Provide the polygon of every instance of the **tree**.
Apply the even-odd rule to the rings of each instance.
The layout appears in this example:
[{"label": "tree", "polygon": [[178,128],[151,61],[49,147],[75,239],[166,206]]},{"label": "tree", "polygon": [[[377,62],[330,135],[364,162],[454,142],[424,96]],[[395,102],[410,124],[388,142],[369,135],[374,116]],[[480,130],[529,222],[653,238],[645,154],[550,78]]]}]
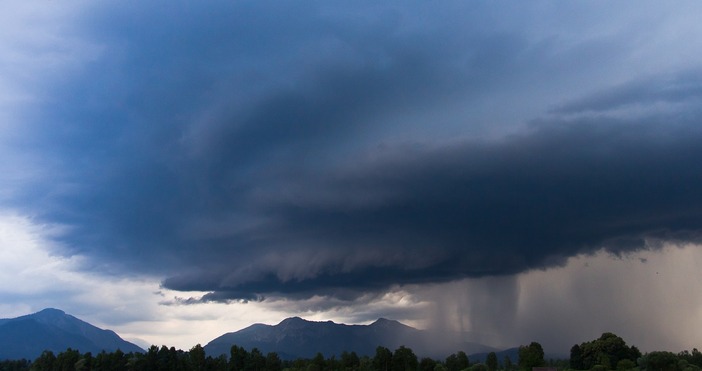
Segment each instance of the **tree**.
[{"label": "tree", "polygon": [[341,361],[337,360],[335,355],[333,355],[326,360],[324,370],[337,370],[341,369],[342,366]]},{"label": "tree", "polygon": [[599,338],[589,342],[585,342],[576,347],[571,348],[571,367],[585,370],[590,369],[597,365],[601,365],[608,369],[615,369],[620,361],[626,359],[635,362],[641,356],[641,352],[634,346],[629,347],[622,338],[612,333],[607,332],[602,334]]},{"label": "tree", "polygon": [[533,342],[526,346],[520,346],[518,351],[519,357],[518,363],[520,370],[529,371],[534,367],[541,367],[545,365],[544,352],[542,346],[537,342]]},{"label": "tree", "polygon": [[465,352],[459,351],[458,353],[454,354],[448,356],[445,361],[446,367],[450,371],[460,371],[465,369],[470,366],[468,357]]},{"label": "tree", "polygon": [[322,371],[324,370],[326,362],[324,356],[319,351],[313,359],[312,358],[311,365],[313,370]]},{"label": "tree", "polygon": [[56,362],[56,357],[52,351],[46,350],[33,362],[31,366],[31,370],[53,370]]},{"label": "tree", "polygon": [[205,352],[203,348],[199,343],[189,350],[188,355],[191,370],[201,371],[205,369],[206,365],[206,356]]},{"label": "tree", "polygon": [[361,356],[360,359],[359,364],[358,371],[372,371],[374,370],[373,366],[373,362],[371,358],[368,356]]},{"label": "tree", "polygon": [[446,358],[445,363],[446,369],[449,371],[459,371],[461,370],[458,365],[458,362],[456,354],[451,354]]},{"label": "tree", "polygon": [[689,363],[687,364],[693,365],[698,367],[702,367],[702,352],[700,352],[697,348],[693,348],[692,352],[691,352],[687,350],[684,351],[679,353],[678,356],[681,359],[685,360]]},{"label": "tree", "polygon": [[578,344],[574,344],[570,351],[570,357],[569,362],[570,368],[577,370],[582,370],[584,369],[582,356],[582,352],[580,347]]},{"label": "tree", "polygon": [[510,359],[509,355],[505,355],[504,362],[504,369],[507,371],[511,371],[513,368],[513,364],[511,358]]},{"label": "tree", "polygon": [[22,359],[18,360],[6,360],[0,361],[0,371],[26,371],[30,370],[30,361],[26,359]]},{"label": "tree", "polygon": [[419,370],[422,371],[434,371],[435,368],[437,363],[436,361],[430,358],[426,357],[425,357],[420,360],[419,365]]},{"label": "tree", "polygon": [[58,355],[55,362],[54,369],[61,371],[74,371],[76,363],[80,360],[80,353],[76,350],[69,348],[67,350],[60,353]]},{"label": "tree", "polygon": [[250,353],[249,360],[246,369],[253,371],[261,371],[265,370],[266,363],[266,359],[258,348],[253,348]]},{"label": "tree", "polygon": [[224,354],[220,354],[217,358],[213,358],[209,355],[206,359],[206,366],[208,371],[228,371],[228,362],[227,358]]},{"label": "tree", "polygon": [[79,371],[83,369],[86,370],[91,370],[93,369],[93,365],[94,359],[91,352],[86,352],[83,356],[81,360],[76,365],[76,370]]},{"label": "tree", "polygon": [[498,361],[497,356],[495,352],[491,352],[487,354],[486,362],[486,366],[488,370],[489,371],[496,371],[498,367]]},{"label": "tree", "polygon": [[373,368],[377,371],[390,371],[392,364],[392,358],[393,356],[391,351],[387,348],[380,346],[376,347],[376,353],[373,359]]},{"label": "tree", "polygon": [[269,352],[266,357],[265,365],[265,369],[268,371],[278,371],[282,370],[282,360],[281,360],[276,352]]},{"label": "tree", "polygon": [[456,354],[457,358],[457,365],[459,368],[459,370],[463,370],[467,368],[469,368],[470,364],[469,359],[467,355],[464,351],[460,351]]},{"label": "tree", "polygon": [[341,355],[341,364],[344,369],[350,369],[350,370],[358,368],[360,364],[360,360],[356,352],[350,352],[344,351]]},{"label": "tree", "polygon": [[678,371],[680,370],[678,366],[679,362],[678,357],[673,353],[665,351],[655,351],[647,354],[644,358],[645,366],[646,370],[651,371]]},{"label": "tree", "polygon": [[235,371],[243,371],[246,367],[248,360],[249,356],[247,351],[242,347],[236,346],[238,345],[233,345],[230,350],[230,355],[229,366],[230,370]]},{"label": "tree", "polygon": [[[74,365],[74,367],[75,371],[84,371],[89,370],[92,368],[91,367],[87,365],[88,360],[87,362],[86,358],[80,358]],[[0,368],[1,371],[3,369],[1,368]]]},{"label": "tree", "polygon": [[627,359],[622,359],[617,363],[616,368],[618,370],[622,371],[634,369],[636,367],[636,363],[631,360]]},{"label": "tree", "polygon": [[416,371],[418,367],[418,362],[417,357],[411,349],[401,345],[398,349],[396,349],[392,357],[392,371]]},{"label": "tree", "polygon": [[[155,370],[164,371],[177,370],[179,362],[178,351],[173,347],[168,348],[167,346],[163,345],[159,349],[157,353],[157,361]],[[106,357],[104,357],[108,360],[104,361],[108,364],[110,364],[110,360]],[[101,352],[98,356],[98,360],[104,353],[105,352]],[[97,360],[98,363],[102,361]],[[125,366],[126,364],[126,358],[125,360]]]}]

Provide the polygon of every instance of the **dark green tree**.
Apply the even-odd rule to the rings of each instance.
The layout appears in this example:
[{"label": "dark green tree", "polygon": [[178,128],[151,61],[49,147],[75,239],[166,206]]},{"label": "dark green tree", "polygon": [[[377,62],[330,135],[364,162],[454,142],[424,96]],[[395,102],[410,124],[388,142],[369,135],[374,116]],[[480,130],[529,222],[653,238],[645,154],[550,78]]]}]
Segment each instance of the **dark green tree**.
[{"label": "dark green tree", "polygon": [[229,369],[232,371],[244,371],[248,363],[249,354],[244,348],[236,345],[233,345],[230,349]]},{"label": "dark green tree", "polygon": [[206,356],[205,352],[203,348],[200,344],[193,346],[188,353],[188,357],[190,362],[190,369],[196,371],[204,371],[206,367]]},{"label": "dark green tree", "polygon": [[253,348],[250,353],[248,363],[245,369],[248,371],[264,371],[266,364],[266,359],[258,348]]},{"label": "dark green tree", "polygon": [[702,352],[700,352],[697,348],[693,348],[692,352],[686,350],[678,354],[678,357],[688,362],[688,364],[693,365],[698,367],[702,367]]},{"label": "dark green tree", "polygon": [[80,360],[76,363],[76,371],[83,371],[92,370],[94,361],[93,357],[91,352],[84,353]]},{"label": "dark green tree", "polygon": [[309,362],[307,360],[299,358],[298,358],[292,362],[291,368],[295,370],[301,370],[306,369],[308,368],[308,364]]},{"label": "dark green tree", "polygon": [[464,351],[460,351],[456,353],[457,359],[457,365],[459,368],[459,370],[463,370],[470,367],[470,364],[469,359],[467,355]]},{"label": "dark green tree", "polygon": [[665,351],[655,351],[647,354],[644,358],[644,363],[646,371],[680,371],[679,364],[679,358],[673,353]]},{"label": "dark green tree", "polygon": [[75,371],[75,367],[76,363],[80,360],[81,356],[79,351],[68,348],[68,349],[58,354],[54,365],[54,369],[58,371]]},{"label": "dark green tree", "polygon": [[[615,369],[620,360],[627,359],[636,362],[641,355],[640,351],[634,346],[629,347],[622,338],[612,333],[603,333],[599,338],[589,342],[585,342],[579,345],[581,363],[579,369],[585,370],[590,369],[597,365],[601,365],[607,369]],[[571,360],[573,357],[573,349],[571,349]]]},{"label": "dark green tree", "polygon": [[209,356],[206,359],[206,369],[209,371],[228,371],[228,361],[226,355],[220,355],[219,357],[213,358]]},{"label": "dark green tree", "polygon": [[418,367],[418,361],[417,357],[411,349],[404,346],[400,346],[393,354],[392,359],[392,371],[416,371]]},{"label": "dark green tree", "polygon": [[380,346],[378,346],[372,363],[373,367],[376,371],[390,371],[392,366],[392,360],[393,356],[391,351],[387,348]]},{"label": "dark green tree", "polygon": [[341,364],[343,368],[349,370],[353,370],[358,368],[360,364],[360,360],[356,352],[350,352],[344,351],[341,355]]},{"label": "dark green tree", "polygon": [[21,359],[19,360],[6,360],[0,361],[0,371],[30,371],[30,364],[29,360],[25,359]]},{"label": "dark green tree", "polygon": [[509,355],[505,355],[504,362],[503,361],[504,369],[507,371],[512,371],[514,367],[511,358],[510,359]]},{"label": "dark green tree", "polygon": [[520,346],[518,351],[519,357],[518,363],[520,370],[526,371],[530,371],[534,367],[541,367],[545,365],[544,352],[542,346],[537,342],[532,342],[527,346]]},{"label": "dark green tree", "polygon": [[266,359],[265,366],[267,371],[278,371],[282,370],[282,362],[277,353],[275,352],[269,352],[266,357]]},{"label": "dark green tree", "polygon": [[426,357],[425,357],[420,360],[419,365],[419,370],[422,371],[434,371],[435,368],[437,363],[436,361],[430,358]]},{"label": "dark green tree", "polygon": [[[155,370],[157,366],[158,360],[158,354],[159,348],[155,345],[151,345],[147,351],[146,356],[145,354],[143,365],[143,369],[148,370]],[[97,363],[97,358],[96,361]]]},{"label": "dark green tree", "polygon": [[459,371],[461,370],[458,365],[458,361],[455,353],[450,355],[445,359],[445,366],[448,371]]},{"label": "dark green tree", "polygon": [[582,352],[580,347],[577,343],[571,347],[570,352],[569,364],[571,369],[579,370],[583,370],[584,368],[582,356]]},{"label": "dark green tree", "polygon": [[634,369],[637,365],[634,361],[627,359],[622,359],[617,363],[616,368],[618,370],[622,371]]},{"label": "dark green tree", "polygon": [[326,362],[326,361],[322,353],[318,352],[314,358],[312,360],[310,366],[312,367],[311,370],[321,371],[325,370]]},{"label": "dark green tree", "polygon": [[358,370],[361,371],[372,371],[374,370],[373,365],[373,359],[368,356],[361,356],[359,362],[359,366]]},{"label": "dark green tree", "polygon": [[468,357],[465,352],[461,351],[450,355],[446,358],[445,363],[446,368],[450,371],[460,371],[465,369],[470,366]]},{"label": "dark green tree", "polygon": [[339,370],[343,367],[341,365],[341,361],[336,359],[335,355],[333,355],[326,360],[324,369],[327,370]]},{"label": "dark green tree", "polygon": [[485,364],[488,370],[489,371],[496,371],[498,367],[498,361],[497,356],[495,352],[489,352],[486,358],[486,362]]},{"label": "dark green tree", "polygon": [[[183,367],[179,367],[179,359],[178,350],[175,349],[175,347],[169,347],[162,345],[159,349],[157,355],[156,368],[153,370],[164,371],[168,371],[177,370]],[[108,360],[106,361],[108,364],[112,361]],[[99,358],[102,354],[102,353],[98,355]],[[126,359],[125,364],[126,366]]]},{"label": "dark green tree", "polygon": [[32,364],[30,369],[40,371],[47,370],[54,370],[54,366],[56,362],[56,357],[52,351],[46,349]]}]

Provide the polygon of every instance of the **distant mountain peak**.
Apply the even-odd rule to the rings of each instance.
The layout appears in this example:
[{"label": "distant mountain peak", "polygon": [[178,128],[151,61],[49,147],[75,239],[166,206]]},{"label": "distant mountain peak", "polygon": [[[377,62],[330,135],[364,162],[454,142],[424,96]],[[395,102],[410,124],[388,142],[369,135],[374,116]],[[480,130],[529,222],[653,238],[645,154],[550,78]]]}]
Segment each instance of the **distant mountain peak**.
[{"label": "distant mountain peak", "polygon": [[44,314],[60,315],[64,315],[67,314],[63,311],[59,309],[53,308],[47,308],[35,313],[35,315]]},{"label": "distant mountain peak", "polygon": [[59,309],[53,308],[46,308],[39,311],[31,314],[19,317],[18,318],[30,319],[34,321],[48,325],[55,326],[61,326],[67,323],[83,322],[72,316],[67,314],[63,311]]},{"label": "distant mountain peak", "polygon": [[290,317],[283,320],[278,324],[281,325],[285,325],[297,323],[303,323],[310,322],[299,317],[295,316],[296,317]]},{"label": "distant mountain peak", "polygon": [[51,308],[46,308],[28,316],[30,317],[42,320],[49,320],[66,317],[67,315],[65,312],[59,309]]},{"label": "distant mountain peak", "polygon": [[299,317],[289,317],[291,318],[287,318],[282,321],[277,325],[273,326],[273,327],[285,329],[299,329],[308,326],[311,322],[306,320]]},{"label": "distant mountain peak", "polygon": [[409,326],[405,325],[400,322],[396,320],[392,320],[384,318],[380,318],[368,326],[371,326],[369,327],[391,328],[412,328]]},{"label": "distant mountain peak", "polygon": [[380,317],[382,318],[378,318],[375,322],[372,323],[376,324],[380,324],[395,323],[400,323],[399,321],[387,319],[385,318]]},{"label": "distant mountain peak", "polygon": [[280,324],[287,323],[336,323],[332,321],[331,320],[323,321],[317,321],[307,320],[297,316],[293,316],[295,317],[290,317],[285,319],[280,322]]},{"label": "distant mountain peak", "polygon": [[318,352],[327,357],[334,355],[339,356],[344,351],[353,351],[360,355],[372,356],[379,345],[395,350],[402,345],[410,347],[418,354],[438,358],[444,357],[458,350],[462,350],[468,353],[488,352],[494,349],[481,344],[449,340],[445,342],[437,342],[434,334],[413,328],[395,320],[381,318],[369,325],[350,325],[328,321],[309,321],[296,316],[285,319],[276,325],[257,324],[235,332],[230,332],[212,340],[204,347],[207,354],[216,357],[220,355],[228,356],[233,344],[249,350],[256,348],[263,353],[276,352],[284,359],[313,358]]},{"label": "distant mountain peak", "polygon": [[136,345],[124,340],[112,331],[101,329],[68,314],[61,310],[53,308],[47,308],[35,313],[14,318],[0,320],[0,360],[7,359],[34,359],[47,349],[57,353],[69,348],[75,349],[85,352],[98,353],[103,350],[112,351],[119,349],[125,352],[144,352]]}]

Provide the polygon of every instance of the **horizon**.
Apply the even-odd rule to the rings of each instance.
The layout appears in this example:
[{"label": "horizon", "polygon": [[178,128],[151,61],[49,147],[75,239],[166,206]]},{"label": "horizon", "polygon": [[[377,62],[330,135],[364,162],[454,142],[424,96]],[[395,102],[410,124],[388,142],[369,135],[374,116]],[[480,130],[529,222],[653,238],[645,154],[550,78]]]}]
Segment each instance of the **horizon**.
[{"label": "horizon", "polygon": [[567,352],[568,346],[612,331],[644,351],[702,349],[702,294],[702,238],[702,27],[694,15],[702,13],[702,2],[685,1],[671,5],[652,1],[549,3],[447,1],[442,3],[240,2],[130,4],[81,0],[68,4],[9,1],[0,15],[0,282],[0,317],[11,318],[52,306],[128,339],[185,348],[255,323],[271,323],[293,317],[360,325],[384,316],[416,328],[470,333],[476,342],[502,348],[537,341],[550,353]]},{"label": "horizon", "polygon": [[[284,318],[276,323],[253,323],[241,329],[234,331],[227,331],[205,343],[200,343],[184,348],[177,348],[181,350],[187,351],[193,347],[199,345],[204,346],[222,337],[260,325],[271,327],[277,327],[290,320],[300,320],[306,323],[313,324],[328,324],[342,326],[371,326],[381,321],[391,322],[396,323],[402,326],[406,326],[418,331],[425,331],[430,332],[435,330],[430,328],[426,329],[415,328],[407,325],[397,320],[384,318],[379,318],[367,324],[335,322],[331,320],[323,321],[324,320],[317,321],[305,319],[298,316]],[[32,316],[49,311],[59,313],[66,316],[72,317],[81,322],[94,326],[94,325],[79,318],[58,308],[48,307],[33,313],[28,313],[17,317],[9,318],[0,318],[0,320],[12,320],[28,316]],[[154,346],[159,347],[163,346],[172,347],[168,344],[142,343],[136,343],[128,339],[122,338],[119,333],[114,332],[121,338],[137,346],[145,351]],[[516,349],[525,344],[522,344],[504,348],[496,348],[486,344],[477,344],[495,349],[497,353],[510,351]],[[547,358],[567,359],[569,354],[563,353],[545,352]],[[486,351],[468,353],[468,355],[483,355],[489,353]],[[103,330],[114,331],[108,328],[103,328],[97,327]],[[465,349],[456,349],[454,352],[462,351]],[[593,340],[594,339],[584,340],[580,343]]]}]

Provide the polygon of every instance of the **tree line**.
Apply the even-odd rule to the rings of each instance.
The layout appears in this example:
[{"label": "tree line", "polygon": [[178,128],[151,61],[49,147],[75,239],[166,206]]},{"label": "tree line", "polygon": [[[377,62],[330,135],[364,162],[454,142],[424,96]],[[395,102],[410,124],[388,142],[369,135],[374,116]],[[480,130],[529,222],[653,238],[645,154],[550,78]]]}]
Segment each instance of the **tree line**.
[{"label": "tree line", "polygon": [[[224,356],[215,357],[207,356],[202,346],[198,344],[188,351],[177,350],[173,347],[152,346],[144,353],[104,352],[94,355],[89,352],[83,354],[70,348],[56,355],[51,351],[45,351],[33,361],[24,360],[8,360],[0,362],[0,371],[152,371],[349,371],[497,371],[500,365],[494,352],[489,354],[485,363],[471,363],[465,352],[461,351],[450,355],[444,360],[438,360],[426,357],[419,359],[410,347],[401,346],[394,351],[382,346],[377,347],[374,356],[359,356],[354,352],[342,352],[340,356],[324,357],[320,352],[310,359],[282,360],[275,351],[264,354],[255,347],[249,351],[236,345],[232,346],[228,357]],[[517,371],[519,362],[513,365],[507,356],[505,371]],[[525,364],[523,370],[530,371]]]},{"label": "tree line", "polygon": [[644,355],[634,346],[628,346],[622,338],[612,333],[604,333],[597,339],[579,344],[575,344],[570,350],[569,369],[577,370],[605,371],[609,370],[628,371],[702,371],[702,353],[695,348],[691,352],[686,350],[677,354],[672,352],[664,351],[653,351]]},{"label": "tree line", "polygon": [[275,351],[264,354],[256,348],[249,350],[236,345],[232,346],[228,357],[224,355],[217,357],[207,356],[202,346],[198,344],[188,351],[178,350],[173,347],[152,345],[145,353],[102,352],[95,355],[71,349],[55,354],[51,351],[45,351],[34,360],[6,360],[0,362],[0,371],[192,371],[496,371],[532,371],[532,368],[549,366],[560,370],[621,371],[702,371],[702,353],[696,349],[677,353],[657,351],[643,355],[636,347],[627,345],[621,337],[611,333],[605,333],[598,339],[573,345],[568,360],[545,360],[542,346],[537,341],[519,347],[516,363],[507,356],[500,360],[495,352],[489,353],[484,362],[471,362],[465,352],[459,351],[441,360],[425,357],[420,359],[409,347],[401,346],[393,351],[380,345],[373,356],[359,356],[354,352],[344,352],[338,356],[325,357],[320,353],[310,359],[282,360]]}]

